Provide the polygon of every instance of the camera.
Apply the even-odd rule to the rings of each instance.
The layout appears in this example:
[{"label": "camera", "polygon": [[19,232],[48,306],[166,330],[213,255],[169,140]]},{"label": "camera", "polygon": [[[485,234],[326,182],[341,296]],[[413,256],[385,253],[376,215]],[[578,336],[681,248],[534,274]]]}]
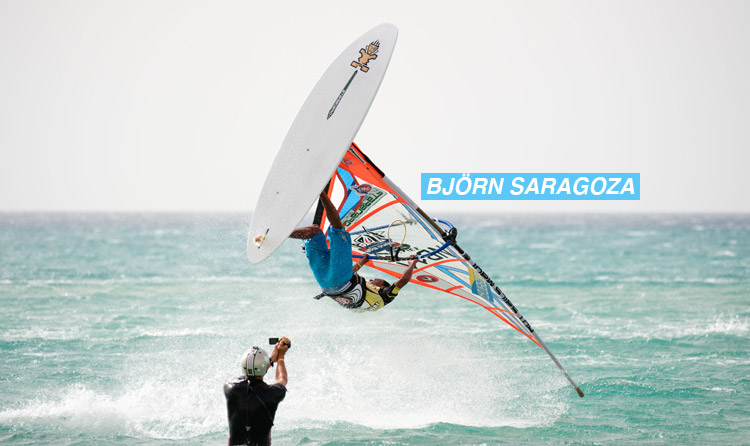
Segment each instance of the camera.
[{"label": "camera", "polygon": [[[269,345],[273,345],[277,344],[280,340],[282,338],[271,337],[273,338],[269,338]],[[291,347],[291,342],[287,340],[286,345],[288,345],[290,349]]]}]

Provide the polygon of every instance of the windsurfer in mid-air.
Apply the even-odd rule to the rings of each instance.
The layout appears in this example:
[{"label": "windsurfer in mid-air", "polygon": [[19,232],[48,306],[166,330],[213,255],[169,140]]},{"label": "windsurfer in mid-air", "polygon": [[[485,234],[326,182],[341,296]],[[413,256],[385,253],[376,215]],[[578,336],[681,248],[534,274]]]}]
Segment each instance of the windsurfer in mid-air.
[{"label": "windsurfer in mid-air", "polygon": [[324,294],[346,308],[359,312],[380,310],[386,305],[392,302],[398,293],[410,280],[418,260],[412,257],[408,267],[397,281],[391,284],[381,279],[366,280],[357,274],[358,270],[370,260],[367,255],[353,266],[351,265],[352,253],[352,244],[350,234],[346,231],[336,208],[324,192],[320,196],[329,223],[330,249],[321,227],[314,225],[295,229],[289,238],[305,239],[305,251],[311,269]]}]

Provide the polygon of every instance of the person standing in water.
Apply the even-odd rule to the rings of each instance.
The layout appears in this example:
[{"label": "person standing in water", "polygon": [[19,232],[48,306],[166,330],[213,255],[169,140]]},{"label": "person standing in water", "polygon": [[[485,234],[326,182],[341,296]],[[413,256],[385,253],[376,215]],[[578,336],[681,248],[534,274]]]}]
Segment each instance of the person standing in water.
[{"label": "person standing in water", "polygon": [[[291,341],[287,338],[281,337],[276,344],[270,356],[262,348],[254,347],[246,351],[241,358],[242,376],[228,382],[224,386],[229,422],[229,445],[260,446],[271,446],[271,432],[278,404],[285,398],[287,381],[287,371],[285,365],[285,355],[291,345]],[[276,363],[275,382],[271,385],[266,384],[263,379],[269,368]]]}]

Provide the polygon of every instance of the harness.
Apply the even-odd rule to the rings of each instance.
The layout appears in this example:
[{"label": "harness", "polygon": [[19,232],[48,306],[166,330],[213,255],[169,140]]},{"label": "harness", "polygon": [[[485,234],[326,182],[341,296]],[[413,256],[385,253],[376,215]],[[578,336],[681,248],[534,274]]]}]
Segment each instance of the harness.
[{"label": "harness", "polygon": [[[347,297],[351,299],[353,304],[355,300],[352,298],[346,295],[350,293],[359,285],[359,281],[355,277],[354,273],[351,278],[344,287],[334,292],[323,292],[313,297],[314,299],[318,300],[325,296],[327,296],[335,299],[337,297]],[[361,302],[361,298],[356,300]]]},{"label": "harness", "polygon": [[247,389],[248,393],[252,393],[260,403],[264,410],[272,426],[274,425],[274,420],[271,416],[269,411],[267,407],[263,401],[257,393],[252,389],[252,385],[251,380],[247,380]]},{"label": "harness", "polygon": [[[359,312],[370,311],[376,311],[384,307],[386,304],[378,292],[370,288],[367,283],[361,283],[362,279],[355,275],[353,275],[351,280],[341,289],[334,292],[325,292],[313,297],[318,300],[325,296],[330,297],[345,308]],[[364,307],[367,302],[366,308],[361,308]]]}]

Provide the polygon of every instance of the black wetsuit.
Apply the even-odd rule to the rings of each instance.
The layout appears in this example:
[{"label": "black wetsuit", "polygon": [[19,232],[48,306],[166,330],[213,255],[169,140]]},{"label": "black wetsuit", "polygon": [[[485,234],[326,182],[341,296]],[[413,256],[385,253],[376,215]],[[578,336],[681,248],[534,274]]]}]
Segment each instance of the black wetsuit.
[{"label": "black wetsuit", "polygon": [[267,446],[271,444],[270,432],[278,405],[284,398],[286,393],[286,388],[281,384],[268,385],[260,379],[250,379],[241,377],[224,384],[224,391],[227,401],[227,406],[230,434],[229,445]]}]

